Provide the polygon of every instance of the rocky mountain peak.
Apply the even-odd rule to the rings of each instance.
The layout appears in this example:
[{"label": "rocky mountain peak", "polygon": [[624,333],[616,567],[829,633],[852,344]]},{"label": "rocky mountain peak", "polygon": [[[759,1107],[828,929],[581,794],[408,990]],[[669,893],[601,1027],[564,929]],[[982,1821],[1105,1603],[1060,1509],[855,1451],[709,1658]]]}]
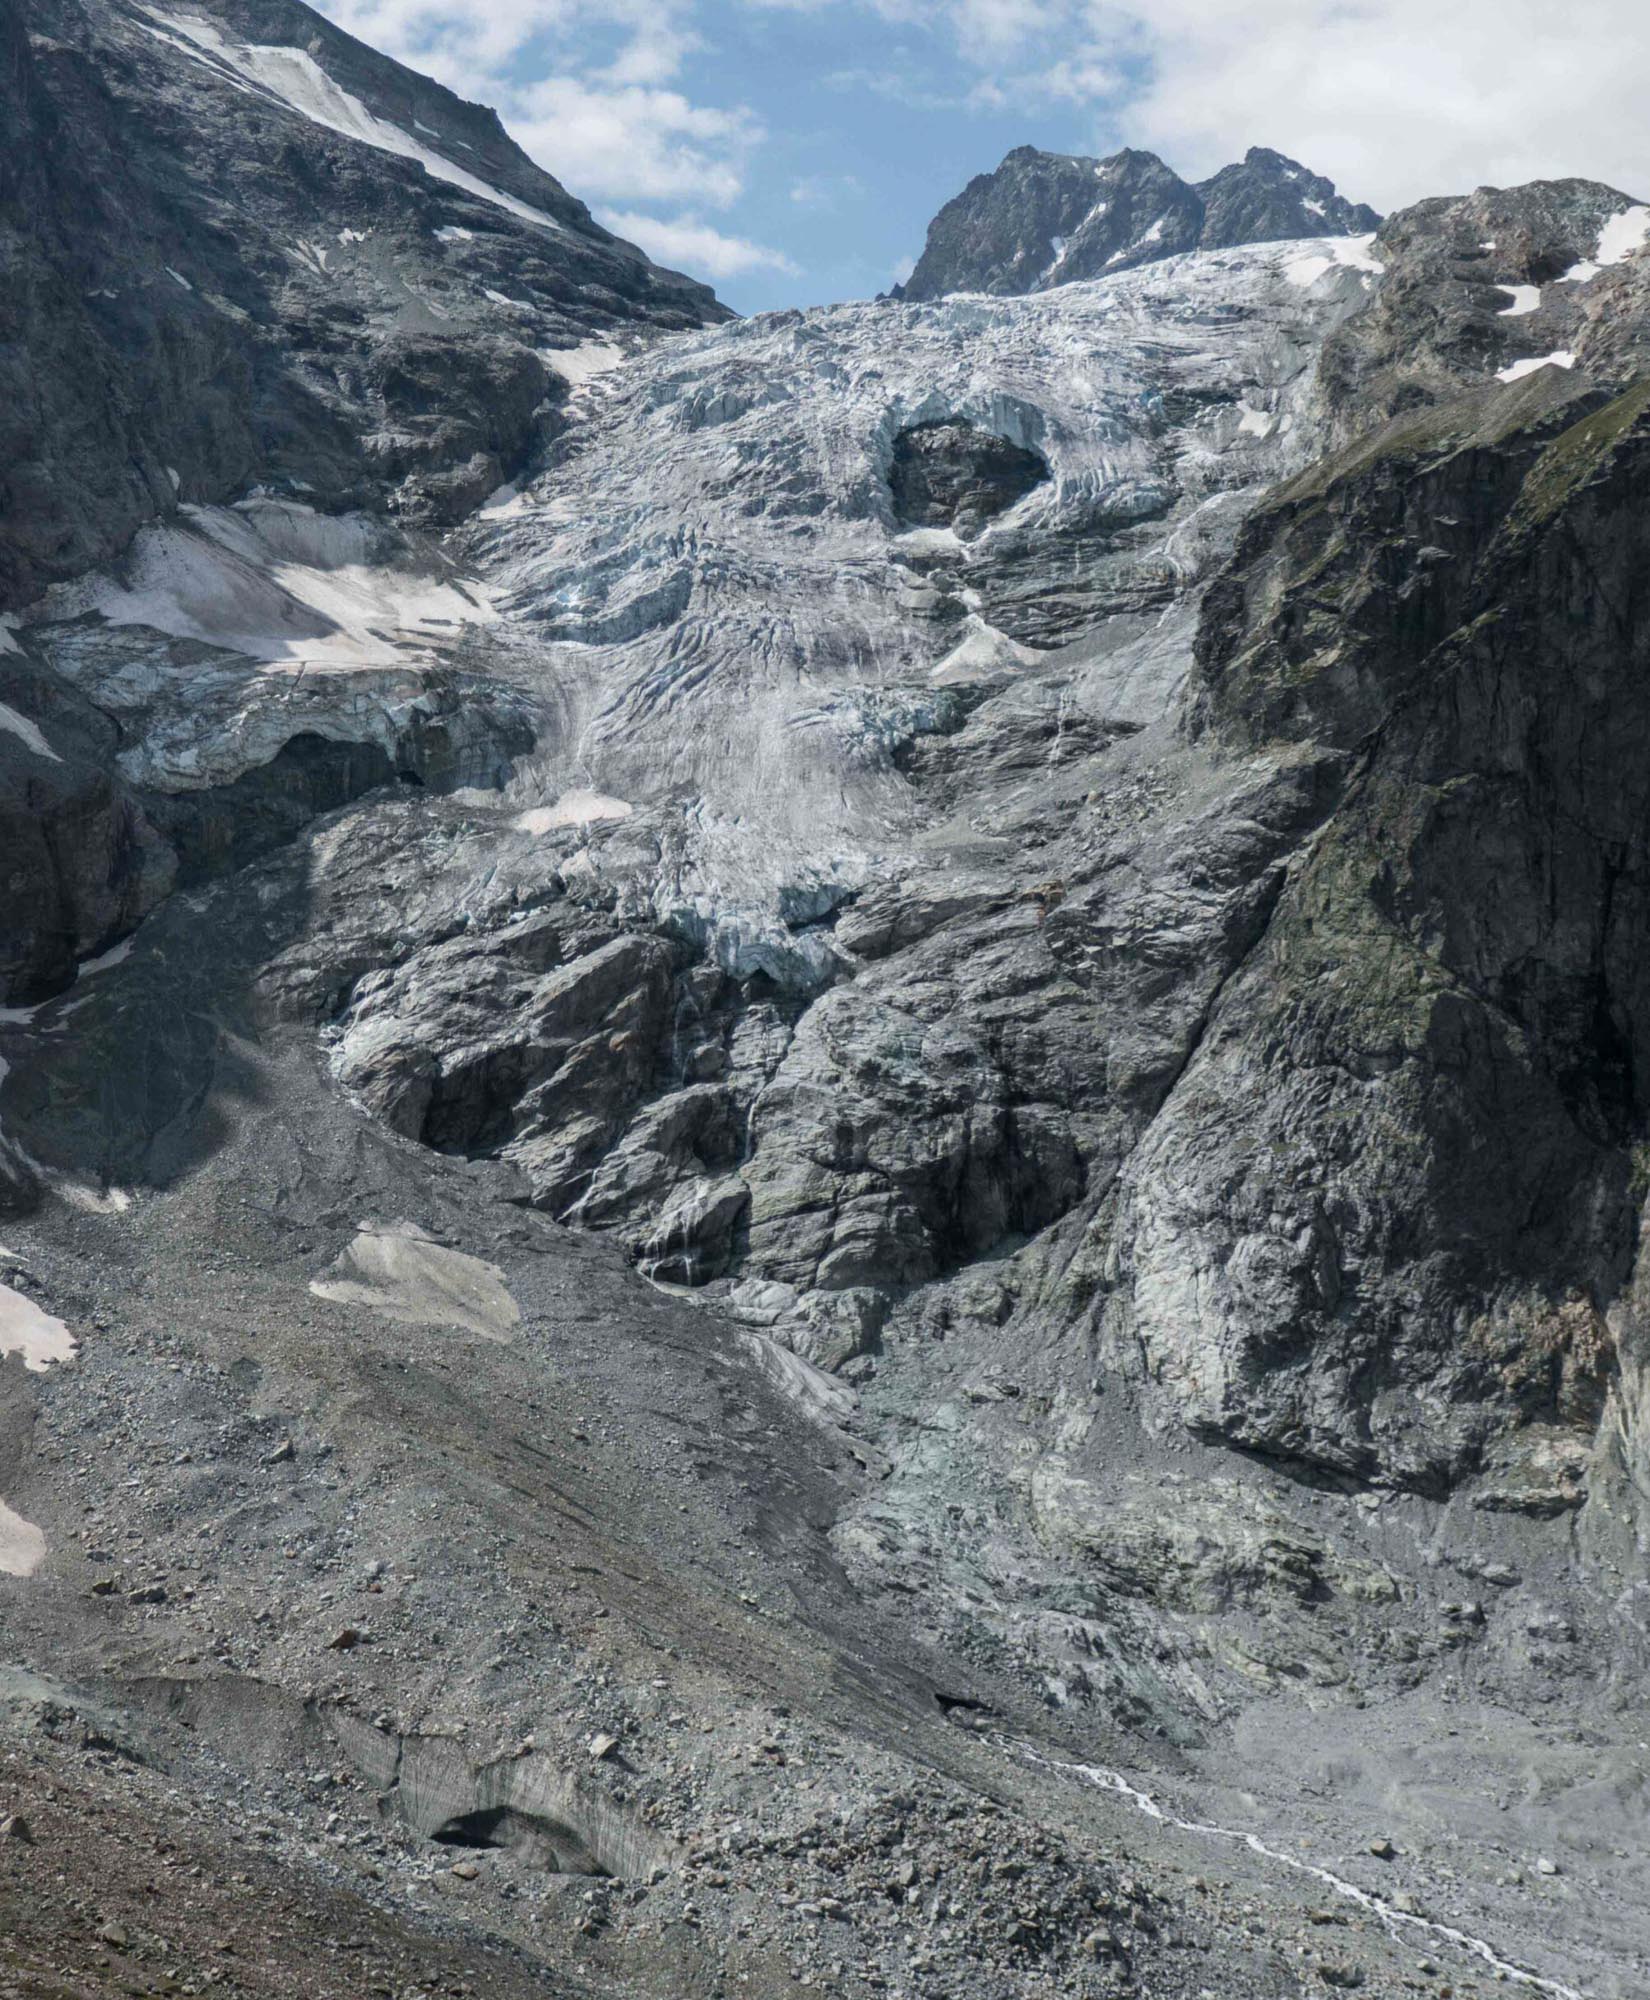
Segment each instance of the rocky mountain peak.
[{"label": "rocky mountain peak", "polygon": [[1364,234],[1378,228],[1381,218],[1374,208],[1342,198],[1331,181],[1271,148],[1251,147],[1241,163],[1230,165],[1196,186],[1206,211],[1200,247],[1218,248],[1253,242],[1315,236],[1346,236]]},{"label": "rocky mountain peak", "polygon": [[1374,210],[1342,199],[1331,182],[1280,153],[1258,146],[1205,182],[1190,185],[1151,152],[1129,148],[1103,159],[1048,153],[1028,145],[1012,149],[993,173],[976,176],[932,221],[922,256],[897,296],[925,301],[961,290],[1016,296],[1117,272],[1193,250],[1301,237],[1357,235],[1375,229],[1380,219]]}]

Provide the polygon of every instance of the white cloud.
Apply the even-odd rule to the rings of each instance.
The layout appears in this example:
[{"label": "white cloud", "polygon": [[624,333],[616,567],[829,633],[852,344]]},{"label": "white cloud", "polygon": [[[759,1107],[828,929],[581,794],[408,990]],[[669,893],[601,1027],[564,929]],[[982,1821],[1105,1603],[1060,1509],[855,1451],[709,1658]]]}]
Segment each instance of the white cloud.
[{"label": "white cloud", "polygon": [[506,121],[512,134],[532,156],[576,192],[621,201],[688,200],[716,207],[729,206],[742,192],[746,157],[762,136],[762,127],[748,111],[697,107],[678,91],[636,86],[613,88],[558,74],[516,90],[509,99]]},{"label": "white cloud", "polygon": [[832,211],[841,197],[857,197],[865,193],[864,184],[853,174],[813,175],[795,182],[790,189],[790,198],[793,204],[804,208],[823,211]]},{"label": "white cloud", "polygon": [[742,194],[750,154],[764,136],[760,121],[743,105],[720,108],[697,104],[671,85],[687,56],[700,45],[691,0],[317,0],[323,11],[353,34],[470,98],[494,105],[514,139],[575,194],[588,199],[629,202],[662,201],[725,209]]},{"label": "white cloud", "polygon": [[1093,103],[1107,114],[1096,148],[1109,150],[1121,141],[1151,147],[1187,175],[1205,175],[1258,142],[1291,153],[1335,178],[1350,195],[1391,208],[1428,195],[1572,174],[1607,180],[1634,194],[1650,193],[1650,150],[1643,109],[1650,43],[1642,0],[1448,0],[1134,0],[908,0],[903,19],[919,18],[979,80],[970,91],[910,80],[935,71],[868,65],[830,78],[835,84],[933,108],[1036,111],[1052,102]]},{"label": "white cloud", "polygon": [[655,261],[711,278],[725,279],[764,269],[796,275],[798,266],[782,251],[722,232],[688,213],[667,219],[635,211],[625,212],[603,209],[597,215],[604,226],[638,245]]},{"label": "white cloud", "polygon": [[1391,207],[1423,197],[1570,173],[1608,180],[1641,191],[1650,178],[1643,111],[1645,23],[1642,0],[1575,0],[1561,9],[1539,0],[1369,0],[1357,7],[1305,0],[1155,0],[1146,34],[1154,76],[1122,121],[1129,137],[1168,153],[1186,170],[1207,171],[1250,141],[1278,146],[1338,179],[1351,194]]}]

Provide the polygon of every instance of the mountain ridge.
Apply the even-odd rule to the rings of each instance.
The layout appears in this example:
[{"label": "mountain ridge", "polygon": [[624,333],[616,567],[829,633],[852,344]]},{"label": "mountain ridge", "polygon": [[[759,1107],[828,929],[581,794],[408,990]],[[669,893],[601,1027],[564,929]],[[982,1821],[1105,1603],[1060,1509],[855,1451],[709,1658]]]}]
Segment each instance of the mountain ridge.
[{"label": "mountain ridge", "polygon": [[1201,183],[1186,183],[1153,153],[1127,148],[1103,159],[1056,154],[1025,145],[1011,150],[995,170],[977,176],[935,216],[912,274],[891,296],[927,301],[957,290],[1017,295],[1119,271],[1197,248],[1233,247],[1248,242],[1369,233],[1381,222],[1375,210],[1344,200],[1331,183],[1283,155],[1260,147]]}]

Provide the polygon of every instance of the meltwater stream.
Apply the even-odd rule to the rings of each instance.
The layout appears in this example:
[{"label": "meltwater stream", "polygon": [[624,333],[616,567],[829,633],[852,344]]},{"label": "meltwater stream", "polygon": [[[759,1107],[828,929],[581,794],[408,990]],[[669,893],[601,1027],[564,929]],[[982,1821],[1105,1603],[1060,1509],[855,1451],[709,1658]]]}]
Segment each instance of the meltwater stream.
[{"label": "meltwater stream", "polygon": [[1008,1737],[995,1738],[1000,1747],[1045,1769],[1066,1775],[1121,1798],[1149,1818],[1187,1833],[1237,1844],[1293,1872],[1308,1877],[1376,1917],[1394,1935],[1401,1927],[1421,1937],[1434,1939],[1469,1954],[1502,1979],[1559,2000],[1585,2000],[1577,1989],[1540,1975],[1501,1957],[1488,1943],[1454,1926],[1395,1908],[1393,1904],[1324,1868],[1271,1846],[1255,1834],[1215,1824],[1181,1819],[1117,1772],[1106,1767],[1052,1759]]}]

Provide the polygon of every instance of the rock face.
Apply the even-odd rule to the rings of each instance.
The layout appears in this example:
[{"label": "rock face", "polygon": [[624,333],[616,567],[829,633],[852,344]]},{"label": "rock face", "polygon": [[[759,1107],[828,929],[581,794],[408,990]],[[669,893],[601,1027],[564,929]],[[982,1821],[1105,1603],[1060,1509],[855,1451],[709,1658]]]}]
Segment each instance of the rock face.
[{"label": "rock face", "polygon": [[1114,273],[1193,250],[1317,236],[1354,236],[1372,232],[1381,220],[1374,210],[1342,199],[1331,183],[1275,151],[1253,147],[1242,161],[1195,185],[1186,183],[1153,154],[1129,149],[1103,160],[1046,153],[1028,146],[1012,150],[993,173],[979,175],[934,218],[916,268],[895,295],[912,300],[936,299],[953,292],[1024,294]]},{"label": "rock face", "polygon": [[1205,248],[1314,236],[1357,236],[1377,230],[1382,217],[1366,204],[1350,202],[1340,195],[1332,182],[1271,149],[1253,146],[1242,161],[1228,166],[1195,187],[1204,209],[1200,243]]},{"label": "rock face", "polygon": [[[226,0],[170,13],[97,0],[29,0],[0,23],[0,117],[10,138],[0,168],[0,239],[8,276],[0,306],[0,613],[117,557],[126,565],[115,647],[75,629],[16,671],[0,755],[14,770],[0,907],[0,1000],[37,997],[147,912],[173,882],[246,859],[315,814],[400,773],[437,786],[484,782],[530,737],[488,722],[489,696],[407,685],[407,649],[370,636],[424,613],[423,645],[479,608],[414,583],[442,567],[401,533],[451,522],[497,487],[564,424],[568,388],[554,357],[726,317],[710,294],[613,238],[506,138],[495,117],[389,61],[287,0]],[[319,698],[306,701],[284,678],[313,672],[354,611],[357,644],[332,651]],[[158,749],[166,708],[187,748],[118,758],[110,724]],[[301,603],[268,576],[279,564],[302,565],[313,587]],[[370,604],[358,587],[369,566],[387,585]],[[215,710],[217,748],[202,759],[198,742]],[[311,515],[358,514],[332,530]],[[275,667],[261,682],[244,655]]]},{"label": "rock face", "polygon": [[451,522],[518,468],[545,434],[564,391],[544,354],[639,329],[682,328],[724,316],[711,294],[613,238],[507,139],[495,117],[365,48],[294,0],[208,0],[167,11],[96,0],[23,0],[0,27],[0,117],[10,138],[0,176],[0,235],[9,279],[0,308],[0,609],[120,553],[140,525],[172,515],[179,501],[217,502],[257,484],[326,508],[389,506],[413,521]]},{"label": "rock face", "polygon": [[[213,1886],[245,1875],[275,1916],[256,1944],[284,1992],[331,1990],[313,1938],[359,1939],[361,1988],[529,1980],[568,1991],[1028,1994],[1398,1992],[1419,1955],[1615,2000],[1644,1992],[1646,1260],[1650,765],[1650,208],[1580,180],[1421,204],[1366,238],[1305,171],[1264,153],[1192,190],[1150,159],[1020,164],[1048,213],[981,232],[971,294],[715,323],[709,300],[605,238],[489,121],[276,0],[179,15],[41,0],[2,74],[43,143],[2,163],[23,351],[63,332],[19,425],[0,658],[0,1760],[38,1838],[0,1887],[0,1972],[27,1990],[151,1948],[153,1843],[179,1849],[164,1955],[205,1985],[227,1931]],[[1070,167],[1088,178],[1074,282],[1048,278]],[[108,228],[113,134],[132,148],[131,228]]]},{"label": "rock face", "polygon": [[908,426],[895,438],[888,486],[897,518],[913,527],[951,528],[963,539],[971,539],[990,520],[1012,507],[1048,476],[1048,467],[1039,455],[972,423],[936,421]]}]

